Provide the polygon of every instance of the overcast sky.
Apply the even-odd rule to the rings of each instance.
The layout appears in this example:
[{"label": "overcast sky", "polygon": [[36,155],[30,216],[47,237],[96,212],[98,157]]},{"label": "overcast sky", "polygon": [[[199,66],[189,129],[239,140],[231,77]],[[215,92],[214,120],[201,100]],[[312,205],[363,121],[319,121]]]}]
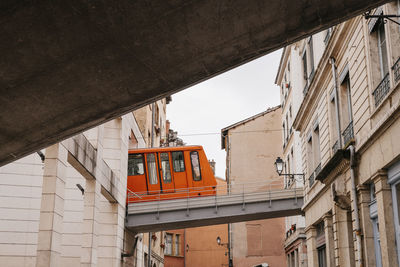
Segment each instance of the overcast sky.
[{"label": "overcast sky", "polygon": [[220,133],[221,129],[242,120],[266,110],[267,108],[279,105],[279,89],[274,83],[282,50],[279,50],[270,54],[194,86],[173,95],[172,96],[172,101],[167,107],[167,118],[171,123],[171,127],[174,131],[178,131],[178,136],[184,140],[187,145],[202,145],[209,160],[214,159],[216,162],[216,176],[225,178],[225,151],[221,150]]}]

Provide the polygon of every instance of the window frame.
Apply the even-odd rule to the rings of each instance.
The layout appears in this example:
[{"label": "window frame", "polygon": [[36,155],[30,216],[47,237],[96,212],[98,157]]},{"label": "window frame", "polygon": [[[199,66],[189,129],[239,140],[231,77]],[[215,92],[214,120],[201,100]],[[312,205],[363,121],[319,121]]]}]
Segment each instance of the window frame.
[{"label": "window frame", "polygon": [[[172,178],[171,169],[169,153],[167,152],[160,152],[160,157],[159,155],[160,161],[160,168],[161,166],[162,175],[161,180],[162,178],[163,183],[167,184],[172,183]],[[163,154],[167,156],[167,168],[164,169],[163,162],[165,162],[166,161],[162,159],[162,156]],[[169,178],[167,181],[165,178],[166,174],[169,174]]]},{"label": "window frame", "polygon": [[388,170],[388,178],[387,183],[391,186],[392,200],[392,206],[394,219],[395,237],[396,243],[397,261],[400,267],[400,219],[399,208],[400,194],[397,194],[396,186],[400,185],[400,161],[398,161],[398,162],[392,165]]},{"label": "window frame", "polygon": [[[157,158],[156,153],[148,153],[146,157],[147,169],[148,181],[150,185],[157,185],[159,183],[158,179],[158,175]],[[153,177],[150,171],[150,168],[149,163],[152,163],[150,162],[149,161],[149,157],[150,155],[154,156],[154,160],[155,172],[154,170],[155,177]],[[155,183],[152,182],[156,181],[155,182]],[[153,178],[155,179],[150,179]]]},{"label": "window frame", "polygon": [[[185,172],[186,168],[185,163],[184,152],[182,151],[172,151],[171,154],[173,169],[174,172]],[[179,171],[176,170],[175,165],[175,160],[174,155],[178,153],[181,153],[182,157],[182,160],[178,162],[183,162],[183,169],[182,171],[180,164],[179,167]]]},{"label": "window frame", "polygon": [[[192,179],[197,182],[202,180],[201,167],[200,163],[200,159],[199,152],[197,151],[190,151],[189,156],[190,156],[190,160],[192,169]],[[197,154],[198,167],[199,171],[199,177],[198,179],[196,174],[195,176],[195,166],[193,165],[193,161],[192,154]],[[195,178],[196,176],[196,180]]]},{"label": "window frame", "polygon": [[[128,176],[135,176],[144,175],[145,173],[145,164],[144,155],[141,153],[136,153],[138,154],[133,153],[132,154],[128,154]],[[131,156],[137,156],[135,155],[140,155],[141,157],[142,169],[143,173],[133,174],[135,173],[131,174],[129,172],[130,168],[129,167],[129,161]]]},{"label": "window frame", "polygon": [[[169,233],[166,233],[165,238],[165,255],[171,255],[169,256],[173,255],[173,234]],[[169,239],[168,239],[170,236],[170,242],[169,244]],[[169,252],[171,253],[168,253]]]}]

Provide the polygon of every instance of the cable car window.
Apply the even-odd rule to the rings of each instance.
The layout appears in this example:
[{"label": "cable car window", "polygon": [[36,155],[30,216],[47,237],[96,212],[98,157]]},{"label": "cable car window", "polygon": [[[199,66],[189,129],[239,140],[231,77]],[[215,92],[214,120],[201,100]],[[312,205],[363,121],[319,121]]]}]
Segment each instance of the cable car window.
[{"label": "cable car window", "polygon": [[199,160],[199,156],[197,151],[191,151],[190,154],[192,169],[193,180],[196,181],[200,181],[201,179],[200,165]]},{"label": "cable car window", "polygon": [[178,151],[176,152],[172,152],[172,158],[174,170],[176,172],[184,172],[185,170],[184,159],[183,152],[182,151]]},{"label": "cable car window", "polygon": [[141,154],[129,154],[128,159],[128,176],[137,175],[143,175],[144,173],[143,155]]},{"label": "cable car window", "polygon": [[157,184],[157,171],[155,155],[153,154],[148,154],[147,157],[147,165],[148,169],[149,183],[152,184]]},{"label": "cable car window", "polygon": [[162,171],[162,176],[164,183],[171,183],[171,177],[170,166],[168,153],[161,153],[160,155]]}]

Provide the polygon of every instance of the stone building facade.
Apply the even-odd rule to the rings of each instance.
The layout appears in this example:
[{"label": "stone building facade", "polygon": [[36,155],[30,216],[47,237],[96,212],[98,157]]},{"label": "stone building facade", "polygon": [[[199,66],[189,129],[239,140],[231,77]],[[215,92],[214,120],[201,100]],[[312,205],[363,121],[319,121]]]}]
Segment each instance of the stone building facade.
[{"label": "stone building facade", "polygon": [[[221,130],[222,136],[222,148],[226,150],[226,177],[228,185],[235,185],[244,184],[249,187],[254,186],[254,192],[260,189],[260,183],[270,182],[271,189],[282,189],[284,185],[283,180],[276,172],[274,166],[275,159],[282,156],[281,118],[282,114],[281,107],[279,106],[267,110],[261,113],[227,127]],[[231,224],[229,234],[229,244],[231,248],[231,258],[233,261],[233,266],[251,266],[259,264],[266,263],[272,266],[286,266],[284,247],[285,218],[274,218],[274,219],[251,221]]]},{"label": "stone building facade", "polygon": [[[147,146],[133,112],[99,126],[0,168],[0,266],[133,266],[137,267],[145,266],[144,259],[147,248],[143,235],[135,236],[125,229],[125,216],[128,149],[143,148]],[[159,249],[154,257],[159,259],[154,265],[163,267],[163,250]]]},{"label": "stone building facade", "polygon": [[[282,110],[282,138],[283,142],[282,149],[282,158],[284,162],[283,176],[285,188],[304,187],[304,176],[298,174],[302,174],[301,140],[299,131],[293,130],[293,123],[302,102],[302,94],[303,86],[295,81],[299,73],[302,73],[301,66],[297,57],[298,51],[295,46],[290,46],[284,48],[281,58],[279,67],[275,82],[280,88],[280,94]],[[304,216],[292,216],[285,218],[286,233],[285,234],[285,250],[288,267],[301,266],[307,266],[305,228],[305,220]],[[288,174],[296,174],[291,176]]]},{"label": "stone building facade", "polygon": [[[306,177],[304,210],[308,266],[399,266],[400,254],[399,199],[400,169],[400,118],[400,28],[397,24],[377,18],[366,19],[362,15],[286,47],[284,53],[288,53],[286,62],[280,66],[280,73],[288,66],[292,69],[289,82],[293,88],[302,88],[301,104],[293,123],[294,130],[299,132],[301,146],[302,170]],[[398,1],[389,3],[370,12],[374,15],[389,14],[399,14],[400,6]]]}]

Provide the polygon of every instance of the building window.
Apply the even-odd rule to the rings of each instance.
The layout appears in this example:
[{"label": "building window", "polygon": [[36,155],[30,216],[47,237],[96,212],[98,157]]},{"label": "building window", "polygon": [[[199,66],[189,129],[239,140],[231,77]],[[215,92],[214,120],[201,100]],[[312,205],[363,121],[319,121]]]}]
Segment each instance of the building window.
[{"label": "building window", "polygon": [[283,148],[287,147],[286,146],[286,132],[285,121],[282,125],[283,131]]},{"label": "building window", "polygon": [[314,58],[313,43],[313,39],[311,35],[306,43],[302,57],[303,74],[304,84],[303,94],[306,95],[308,91],[308,88],[314,76]]},{"label": "building window", "polygon": [[339,149],[338,133],[337,124],[336,113],[335,92],[333,89],[330,95],[329,114],[330,133],[331,143],[333,154]]},{"label": "building window", "polygon": [[172,152],[172,156],[173,166],[175,172],[184,172],[185,170],[184,160],[184,156],[182,151],[175,151],[177,152]]},{"label": "building window", "polygon": [[289,135],[289,123],[288,114],[286,114],[286,126],[287,124],[286,131],[286,142],[288,142],[290,136]]},{"label": "building window", "polygon": [[324,41],[325,45],[327,45],[330,39],[332,31],[332,27],[331,27],[327,29],[325,33]]},{"label": "building window", "polygon": [[158,183],[157,178],[157,171],[155,155],[152,153],[147,155],[147,163],[149,179],[149,183],[152,184],[156,184]]},{"label": "building window", "polygon": [[316,225],[316,244],[318,260],[318,267],[325,267],[327,266],[326,251],[326,242],[325,235],[324,222],[322,221]]},{"label": "building window", "polygon": [[340,86],[340,99],[341,123],[341,129],[344,129],[342,133],[344,146],[348,145],[350,141],[354,139],[353,126],[352,108],[350,82],[348,71],[346,72]]},{"label": "building window", "polygon": [[193,180],[196,181],[200,181],[201,179],[201,173],[200,169],[199,156],[197,151],[191,151],[190,154],[192,170]]},{"label": "building window", "polygon": [[165,254],[168,255],[172,255],[172,243],[173,235],[169,233],[166,233],[165,244]]},{"label": "building window", "polygon": [[[372,62],[372,73],[373,83],[375,88],[372,93],[374,97],[376,107],[382,102],[385,97],[389,92],[390,88],[389,71],[388,59],[387,42],[385,30],[385,22],[381,19],[372,19],[369,23],[369,27],[371,32],[370,40],[371,44],[370,47],[371,49],[370,54]],[[378,15],[383,14],[381,6],[374,14]]]},{"label": "building window", "polygon": [[377,267],[381,267],[382,265],[381,249],[380,242],[379,226],[378,217],[377,206],[375,192],[375,187],[373,183],[372,183],[370,187],[370,202],[369,206],[370,212],[370,216],[373,228],[374,245],[376,265]]},{"label": "building window", "polygon": [[384,23],[382,19],[380,19],[376,26],[377,28],[378,44],[379,58],[381,74],[381,78],[385,78],[384,77],[388,72],[388,60],[386,40]]},{"label": "building window", "polygon": [[[388,169],[388,184],[390,184],[392,193],[393,215],[395,232],[396,244],[400,244],[400,161],[399,161],[394,164]],[[398,245],[396,246],[397,254],[397,258],[399,266],[400,266],[400,246]]]},{"label": "building window", "polygon": [[317,169],[320,164],[321,159],[320,146],[320,135],[319,126],[318,122],[315,122],[313,128],[312,148],[313,154],[313,165],[314,169]]},{"label": "building window", "polygon": [[326,246],[324,245],[322,246],[321,246],[317,248],[318,256],[318,267],[325,267],[327,266],[326,255]]},{"label": "building window", "polygon": [[312,150],[313,152],[312,136],[311,132],[310,132],[307,138],[307,168],[309,176],[309,187],[311,187],[313,185],[314,181],[313,156]]},{"label": "building window", "polygon": [[306,84],[307,84],[308,73],[306,72],[308,72],[307,61],[307,52],[305,49],[302,57],[303,67],[303,78]]},{"label": "building window", "polygon": [[179,251],[180,253],[180,236],[181,235],[177,234],[176,233],[175,238],[174,251],[174,255],[177,256],[179,256],[180,255]]},{"label": "building window", "polygon": [[161,153],[160,155],[162,174],[162,176],[164,183],[171,183],[171,173],[170,168],[169,157],[168,153]]},{"label": "building window", "polygon": [[143,155],[141,154],[130,154],[128,157],[128,176],[137,175],[143,175],[144,173]]}]

